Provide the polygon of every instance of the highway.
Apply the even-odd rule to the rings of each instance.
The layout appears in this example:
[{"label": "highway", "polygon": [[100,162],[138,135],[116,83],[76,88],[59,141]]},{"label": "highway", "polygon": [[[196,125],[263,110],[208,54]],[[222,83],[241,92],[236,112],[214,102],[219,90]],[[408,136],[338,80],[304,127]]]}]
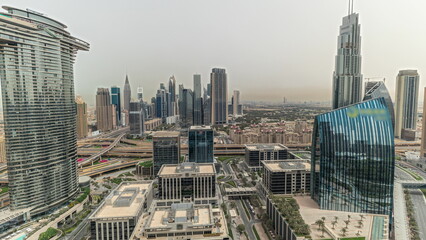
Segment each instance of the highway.
[{"label": "highway", "polygon": [[78,163],[78,167],[90,165],[91,164],[101,156],[115,147],[126,134],[127,133],[121,133],[114,141],[111,145],[106,148],[104,148],[100,151],[92,155],[88,158],[87,158],[83,161]]}]

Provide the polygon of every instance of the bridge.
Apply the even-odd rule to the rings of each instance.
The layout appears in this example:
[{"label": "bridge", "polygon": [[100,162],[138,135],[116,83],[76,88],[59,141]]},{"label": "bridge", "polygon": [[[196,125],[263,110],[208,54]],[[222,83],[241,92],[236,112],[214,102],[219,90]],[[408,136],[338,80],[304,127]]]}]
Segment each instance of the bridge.
[{"label": "bridge", "polygon": [[405,180],[399,180],[396,182],[400,183],[403,188],[417,189],[420,188],[426,188],[426,182],[425,180],[421,181]]},{"label": "bridge", "polygon": [[233,197],[246,197],[251,196],[257,194],[257,189],[254,187],[237,187],[235,188],[225,188],[225,193],[228,197],[232,198]]},{"label": "bridge", "polygon": [[99,158],[106,153],[115,147],[126,134],[126,132],[123,133],[122,133],[106,148],[104,148],[100,151],[92,155],[88,158],[87,158],[83,161],[78,163],[79,168],[80,167],[85,166],[92,164],[95,160]]},{"label": "bridge", "polygon": [[87,176],[92,177],[111,172],[127,168],[134,167],[141,160],[132,160],[134,161],[122,162],[118,161],[117,164],[104,164],[100,166],[95,165],[95,166],[82,169],[79,172],[79,176]]}]

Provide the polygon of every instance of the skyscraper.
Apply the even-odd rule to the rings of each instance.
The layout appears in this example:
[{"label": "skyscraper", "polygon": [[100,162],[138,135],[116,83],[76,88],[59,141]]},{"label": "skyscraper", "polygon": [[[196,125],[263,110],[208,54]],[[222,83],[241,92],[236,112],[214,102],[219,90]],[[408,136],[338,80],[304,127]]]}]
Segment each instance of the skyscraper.
[{"label": "skyscraper", "polygon": [[417,115],[418,100],[419,84],[419,76],[416,70],[400,70],[396,80],[395,119],[395,137],[401,138],[402,130],[407,129],[416,129]]},{"label": "skyscraper", "polygon": [[212,118],[211,117],[211,99],[209,96],[208,98],[204,100],[203,107],[203,124],[206,125],[210,125],[211,123]]},{"label": "skyscraper", "polygon": [[129,120],[130,130],[130,134],[134,136],[139,137],[143,136],[144,132],[144,122],[145,124],[144,112],[142,104],[144,103],[138,101],[136,102],[130,102]]},{"label": "skyscraper", "polygon": [[383,97],[385,100],[391,117],[392,123],[392,125],[395,126],[395,118],[393,102],[387,89],[384,81],[370,81],[365,83],[365,94],[363,100],[364,101],[370,100],[371,99]]},{"label": "skyscraper", "polygon": [[113,129],[115,118],[114,120],[115,110],[115,105],[111,104],[111,100],[109,90],[108,88],[98,88],[96,98],[96,114],[97,126],[98,130],[103,131],[108,131]]},{"label": "skyscraper", "polygon": [[356,103],[361,102],[362,88],[361,61],[361,38],[360,33],[359,14],[351,12],[343,19],[342,25],[340,27],[340,33],[338,37],[338,45],[337,54],[335,60],[335,70],[333,76],[332,108],[335,109]]},{"label": "skyscraper", "polygon": [[240,108],[240,91],[236,90],[234,90],[232,98],[232,105],[233,111],[232,111],[234,116],[241,115],[239,110],[240,110],[241,106]]},{"label": "skyscraper", "polygon": [[116,86],[112,86],[114,87],[111,87],[111,102],[114,106],[115,104],[116,120],[116,125],[119,125],[121,122],[121,95],[120,88]]},{"label": "skyscraper", "polygon": [[179,84],[179,89],[178,104],[178,111],[179,115],[183,116],[181,115],[183,115],[182,111],[183,107],[182,106],[183,92],[184,86],[183,84]]},{"label": "skyscraper", "polygon": [[311,196],[319,205],[321,209],[391,215],[393,207],[393,194],[395,161],[394,142],[394,137],[391,118],[384,98],[376,98],[316,116],[315,118],[312,144],[311,169]]},{"label": "skyscraper", "polygon": [[191,89],[183,89],[182,104],[182,115],[180,116],[181,118],[183,128],[184,127],[191,127],[189,126],[193,125],[193,93]]},{"label": "skyscraper", "polygon": [[77,169],[76,156],[77,152],[76,139],[76,108],[74,91],[73,64],[78,50],[89,50],[89,44],[76,38],[66,31],[65,25],[40,13],[3,6],[7,13],[1,13],[0,20],[1,24],[0,33],[1,37],[0,50],[1,54],[0,73],[5,131],[8,179],[10,189],[11,209],[18,209],[31,208],[31,215],[51,210],[54,206],[67,202],[78,193]]},{"label": "skyscraper", "polygon": [[213,131],[210,126],[193,126],[189,128],[188,137],[188,153],[190,162],[205,163],[213,163],[214,154],[213,151],[213,142],[214,136]]},{"label": "skyscraper", "polygon": [[167,117],[167,97],[166,92],[164,89],[160,89],[158,90],[157,90],[155,106],[155,110],[157,118],[163,118],[163,119]]},{"label": "skyscraper", "polygon": [[125,110],[129,111],[129,107],[131,99],[131,89],[128,78],[128,77],[127,73],[126,76],[125,82],[123,95],[124,109]]},{"label": "skyscraper", "polygon": [[139,101],[143,101],[143,89],[140,85],[137,89],[137,100]]},{"label": "skyscraper", "polygon": [[180,137],[179,132],[174,132],[160,131],[154,133],[153,140],[153,154],[154,174],[156,175],[160,169],[163,164],[178,164],[180,160]]},{"label": "skyscraper", "polygon": [[77,134],[77,138],[80,139],[87,137],[88,133],[87,111],[87,105],[84,101],[80,96],[77,96],[76,101],[76,110],[77,114],[76,115],[76,124]]},{"label": "skyscraper", "polygon": [[216,124],[226,124],[228,115],[228,107],[227,84],[227,77],[225,69],[213,68],[211,75],[211,118],[212,116],[211,124],[215,125]]},{"label": "skyscraper", "polygon": [[196,73],[193,77],[193,103],[193,125],[202,125],[203,123],[203,113],[202,109],[203,105],[201,95],[201,75],[197,74]]},{"label": "skyscraper", "polygon": [[171,76],[169,79],[169,86],[170,100],[170,104],[169,104],[171,109],[169,112],[171,113],[170,116],[173,116],[177,114],[177,106],[176,85],[176,81],[174,76]]}]

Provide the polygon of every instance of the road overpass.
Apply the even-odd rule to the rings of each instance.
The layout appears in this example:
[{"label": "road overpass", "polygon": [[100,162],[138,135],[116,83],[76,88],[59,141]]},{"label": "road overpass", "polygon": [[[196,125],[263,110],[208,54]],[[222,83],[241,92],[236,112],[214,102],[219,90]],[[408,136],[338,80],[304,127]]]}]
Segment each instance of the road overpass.
[{"label": "road overpass", "polygon": [[399,180],[396,182],[400,183],[403,188],[417,189],[426,188],[426,182],[425,180],[421,181],[409,180]]},{"label": "road overpass", "polygon": [[86,166],[91,164],[96,160],[109,151],[115,147],[126,134],[125,132],[123,133],[121,133],[108,147],[104,148],[100,151],[92,155],[81,162],[77,163],[79,167]]}]

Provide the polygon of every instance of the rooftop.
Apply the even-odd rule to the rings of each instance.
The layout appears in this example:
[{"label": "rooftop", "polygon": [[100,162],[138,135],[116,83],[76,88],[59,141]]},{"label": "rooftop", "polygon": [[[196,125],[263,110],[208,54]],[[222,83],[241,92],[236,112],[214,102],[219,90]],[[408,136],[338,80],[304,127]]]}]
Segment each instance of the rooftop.
[{"label": "rooftop", "polygon": [[310,171],[311,169],[311,164],[307,162],[302,160],[298,161],[290,160],[269,160],[267,161],[262,161],[264,167],[271,171],[276,172],[289,172],[297,170],[301,170]]},{"label": "rooftop", "polygon": [[158,174],[159,176],[172,175],[187,173],[195,174],[199,173],[200,174],[213,174],[215,173],[215,169],[214,164],[210,163],[201,163],[187,162],[183,162],[185,163],[177,164],[164,164],[161,168]]},{"label": "rooftop", "polygon": [[179,137],[180,133],[176,131],[157,131],[159,132],[154,132],[153,137]]},{"label": "rooftop", "polygon": [[245,145],[246,149],[251,150],[287,150],[288,148],[281,144],[275,143],[271,143],[273,144],[247,144]]},{"label": "rooftop", "polygon": [[143,181],[141,182],[125,182],[121,183],[118,187],[107,196],[104,202],[92,215],[90,219],[106,218],[123,217],[135,217],[141,208],[142,208],[146,198],[146,196],[152,187],[152,181]]},{"label": "rooftop", "polygon": [[190,130],[210,130],[213,129],[209,126],[192,126],[191,125]]}]

